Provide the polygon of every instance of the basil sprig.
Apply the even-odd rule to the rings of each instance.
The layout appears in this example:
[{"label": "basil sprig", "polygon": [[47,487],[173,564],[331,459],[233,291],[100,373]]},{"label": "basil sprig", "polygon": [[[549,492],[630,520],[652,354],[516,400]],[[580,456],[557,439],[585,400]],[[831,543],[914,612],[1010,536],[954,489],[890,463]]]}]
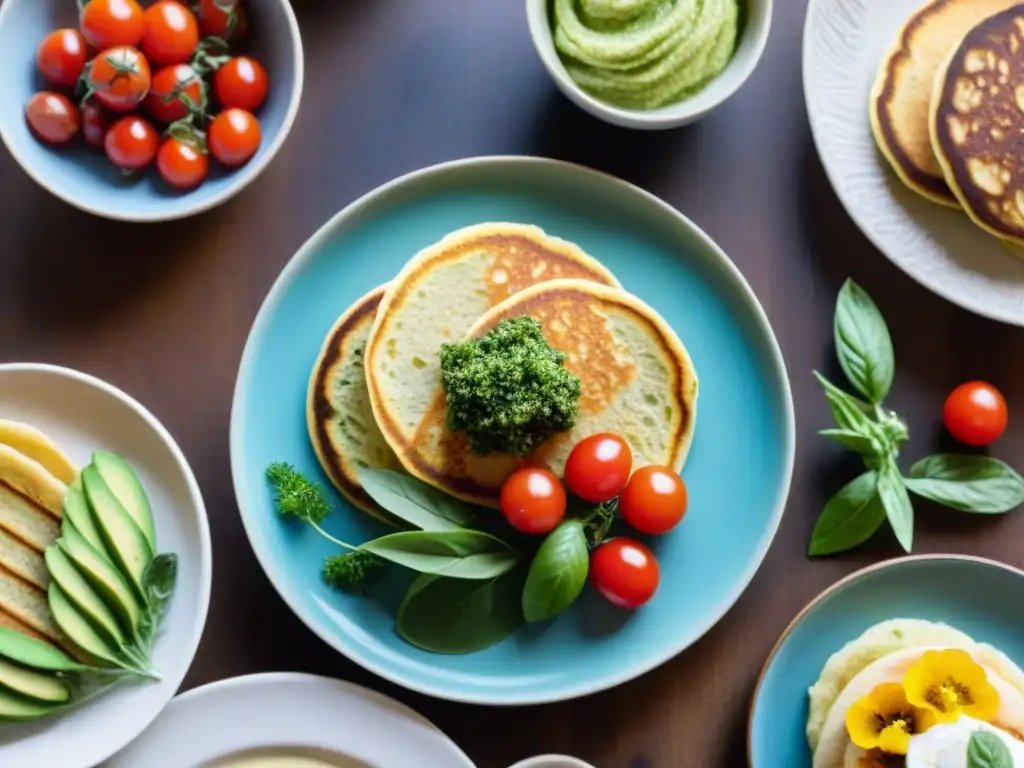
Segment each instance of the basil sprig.
[{"label": "basil sprig", "polygon": [[967,757],[967,768],[1014,768],[1014,762],[1010,751],[998,736],[993,733],[982,731],[977,731],[972,734],[968,744]]},{"label": "basil sprig", "polygon": [[909,437],[907,426],[897,414],[885,408],[883,401],[891,390],[895,369],[892,341],[883,316],[868,294],[850,279],[839,292],[834,323],[835,344],[841,369],[860,398],[845,392],[816,371],[837,427],[819,433],[861,456],[866,471],[837,492],[826,504],[813,530],[808,554],[813,556],[833,554],[853,548],[867,541],[887,520],[902,548],[910,553],[913,543],[914,513],[910,493],[960,511],[999,515],[1024,504],[1024,478],[1005,463],[988,456],[940,454],[915,462],[906,478],[899,468],[900,449]]}]

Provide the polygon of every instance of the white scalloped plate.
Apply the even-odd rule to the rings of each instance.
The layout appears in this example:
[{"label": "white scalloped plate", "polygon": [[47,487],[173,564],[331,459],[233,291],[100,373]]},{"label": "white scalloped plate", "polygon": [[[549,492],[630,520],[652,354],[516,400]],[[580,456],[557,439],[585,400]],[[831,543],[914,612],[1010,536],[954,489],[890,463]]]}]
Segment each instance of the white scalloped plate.
[{"label": "white scalloped plate", "polygon": [[860,229],[891,261],[930,290],[975,313],[1017,325],[1024,325],[1024,253],[976,228],[964,214],[927,201],[902,185],[876,148],[868,120],[868,98],[878,67],[908,17],[922,4],[922,0],[811,0],[805,25],[803,51],[803,84],[812,133],[828,177],[840,200]]}]

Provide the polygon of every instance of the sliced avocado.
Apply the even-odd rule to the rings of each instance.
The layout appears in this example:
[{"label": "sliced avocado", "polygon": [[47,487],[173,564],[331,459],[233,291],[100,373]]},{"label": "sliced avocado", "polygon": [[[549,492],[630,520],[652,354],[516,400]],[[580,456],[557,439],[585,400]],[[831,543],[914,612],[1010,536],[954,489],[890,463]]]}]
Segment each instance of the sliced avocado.
[{"label": "sliced avocado", "polygon": [[50,611],[56,623],[71,642],[93,659],[106,665],[117,666],[116,652],[96,631],[84,616],[75,608],[56,582],[51,582],[48,593]]},{"label": "sliced avocado", "polygon": [[114,563],[129,580],[141,601],[146,601],[142,583],[143,575],[153,556],[153,551],[145,535],[115,496],[95,466],[90,465],[83,470],[81,474],[87,500],[99,527],[108,551],[112,555]]},{"label": "sliced avocado", "polygon": [[111,452],[97,451],[93,453],[92,462],[109,487],[111,491],[139,527],[148,540],[151,550],[156,551],[156,542],[155,527],[150,504],[146,493],[134,469],[121,457]]},{"label": "sliced avocado", "polygon": [[36,669],[54,671],[74,671],[86,668],[50,644],[27,636],[9,628],[0,627],[0,657]]},{"label": "sliced avocado", "polygon": [[110,557],[100,532],[89,508],[81,482],[81,478],[77,477],[72,484],[68,486],[63,505],[64,520],[70,522],[100,554],[109,560]]},{"label": "sliced avocado", "polygon": [[60,708],[62,704],[45,703],[26,698],[8,690],[0,689],[0,720],[23,721],[30,721],[47,715]]},{"label": "sliced avocado", "polygon": [[97,552],[73,526],[64,525],[62,537],[56,542],[102,599],[121,621],[122,627],[131,636],[136,632],[141,616],[141,608],[126,580],[114,566]]},{"label": "sliced avocado", "polygon": [[73,565],[71,561],[57,545],[51,545],[45,552],[44,557],[47,568],[54,580],[76,608],[89,620],[107,641],[117,647],[125,643],[126,637],[113,613]]},{"label": "sliced avocado", "polygon": [[17,665],[4,660],[0,660],[0,686],[29,698],[55,704],[66,703],[70,698],[70,691],[65,683],[52,674],[31,670]]}]

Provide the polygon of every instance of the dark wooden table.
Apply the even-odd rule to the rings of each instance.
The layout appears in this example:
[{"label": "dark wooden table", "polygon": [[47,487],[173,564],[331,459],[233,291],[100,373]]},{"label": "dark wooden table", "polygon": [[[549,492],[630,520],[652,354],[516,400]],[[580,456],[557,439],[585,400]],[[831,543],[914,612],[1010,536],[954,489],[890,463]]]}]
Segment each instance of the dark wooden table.
[{"label": "dark wooden table", "polygon": [[[777,1],[772,37],[759,69],[738,95],[698,125],[658,135],[610,128],[579,111],[558,94],[533,53],[521,0],[374,0],[370,2],[294,1],[305,42],[307,77],[304,99],[292,136],[261,178],[233,201],[205,215],[165,225],[128,225],[94,218],[56,200],[29,179],[4,150],[0,159],[0,361],[51,361],[107,378],[144,402],[178,439],[197,475],[209,509],[215,556],[213,597],[205,636],[184,687],[270,669],[314,672],[370,685],[412,705],[449,733],[481,768],[504,768],[516,759],[547,751],[574,754],[602,768],[708,768],[745,765],[746,722],[752,687],[769,649],[795,613],[822,588],[861,565],[898,553],[889,535],[851,557],[811,562],[803,556],[812,524],[824,501],[855,470],[855,463],[814,434],[829,416],[810,369],[832,367],[831,316],[836,290],[851,275],[873,294],[891,324],[899,364],[891,402],[912,425],[911,456],[942,444],[939,422],[943,397],[959,381],[980,376],[1002,387],[1013,411],[1024,407],[1024,332],[973,316],[928,293],[877,253],[849,220],[826,181],[809,133],[799,72],[804,0]],[[573,160],[620,176],[657,194],[695,220],[732,256],[757,292],[777,333],[792,379],[798,426],[798,452],[790,502],[776,541],[754,581],[732,611],[701,641],[679,657],[630,684],[574,702],[516,709],[477,708],[429,699],[384,683],[337,654],[306,629],[271,588],[247,544],[232,491],[228,455],[228,422],[234,379],[250,323],[277,273],[308,236],[340,207],[395,176],[439,161],[484,154],[533,154]],[[917,552],[971,552],[1024,566],[1024,515],[981,521],[920,504]],[[1024,428],[1017,422],[999,445],[1000,456],[1024,466]]]}]

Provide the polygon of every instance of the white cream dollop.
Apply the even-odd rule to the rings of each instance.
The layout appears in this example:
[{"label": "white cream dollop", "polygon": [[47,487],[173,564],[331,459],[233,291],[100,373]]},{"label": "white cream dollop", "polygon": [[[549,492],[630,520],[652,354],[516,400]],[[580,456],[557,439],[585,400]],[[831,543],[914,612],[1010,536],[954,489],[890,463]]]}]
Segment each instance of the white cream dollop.
[{"label": "white cream dollop", "polygon": [[962,715],[958,720],[952,723],[935,725],[924,733],[912,736],[906,759],[906,768],[967,768],[967,752],[971,735],[977,731],[985,731],[996,734],[1010,751],[1015,767],[1024,768],[1024,744],[1005,732],[987,723]]}]

